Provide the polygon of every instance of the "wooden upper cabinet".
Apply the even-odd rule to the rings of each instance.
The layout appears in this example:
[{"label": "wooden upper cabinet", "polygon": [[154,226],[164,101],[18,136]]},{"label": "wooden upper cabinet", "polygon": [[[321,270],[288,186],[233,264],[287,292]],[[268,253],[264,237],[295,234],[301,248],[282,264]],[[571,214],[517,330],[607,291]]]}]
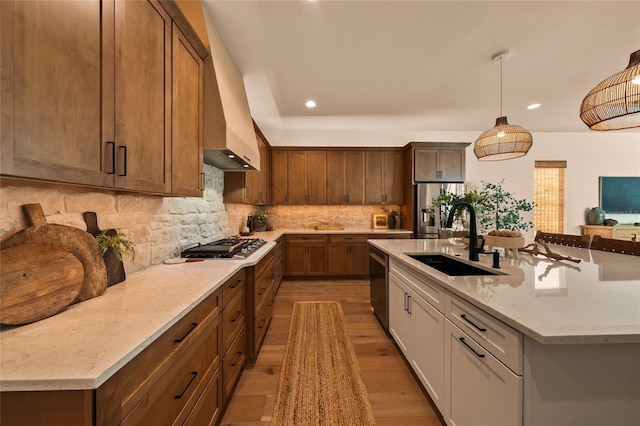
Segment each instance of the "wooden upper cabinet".
[{"label": "wooden upper cabinet", "polygon": [[164,9],[155,1],[137,1],[129,2],[115,1],[115,117],[116,187],[148,192],[169,193],[171,189],[171,95],[171,40],[171,19]]},{"label": "wooden upper cabinet", "polygon": [[[196,73],[193,53],[183,44],[172,39],[172,19],[157,0],[136,1],[88,0],[59,2],[43,1],[0,1],[1,74],[2,98],[0,106],[3,119],[1,129],[2,175],[33,179],[168,195],[172,188],[172,136],[176,139],[174,151],[179,153],[175,167],[180,174],[174,182],[178,195],[199,195],[200,177],[196,160],[202,156],[196,145],[188,147],[192,157],[183,150],[186,138],[194,143],[200,128],[191,125],[202,117],[192,108],[201,95],[202,86],[189,79]],[[172,59],[178,75],[172,84]],[[172,96],[175,105],[180,102],[172,121]],[[172,45],[177,55],[172,58]],[[172,134],[172,125],[179,126]]]},{"label": "wooden upper cabinet", "polygon": [[203,62],[181,31],[173,24],[172,109],[172,194],[183,196],[201,196],[203,189],[202,176],[203,160],[203,107],[202,103],[203,85]]},{"label": "wooden upper cabinet", "polygon": [[[288,151],[286,154],[287,161],[286,174],[286,204],[326,204],[326,151]],[[274,203],[276,203],[275,196],[275,179],[274,182]],[[274,164],[274,179],[277,172],[275,169],[275,161]]]},{"label": "wooden upper cabinet", "polygon": [[[110,61],[108,51],[103,59],[102,43],[109,44],[113,37],[113,28],[102,24],[103,2],[89,0],[56,2],[42,1],[0,1],[1,85],[1,171],[2,175],[99,186],[113,186],[115,174],[110,174],[110,147],[105,145],[102,124],[102,110],[113,111],[109,92],[103,96],[102,73],[113,76],[108,67]],[[105,2],[105,16],[109,16],[109,4]]]},{"label": "wooden upper cabinet", "polygon": [[272,203],[277,205],[280,204],[287,204],[288,200],[287,175],[288,177],[287,162],[287,151],[277,150],[271,151],[271,189]]},{"label": "wooden upper cabinet", "polygon": [[364,203],[364,153],[361,151],[327,151],[327,204],[354,204],[356,205]]},{"label": "wooden upper cabinet", "polygon": [[465,149],[426,149],[416,148],[414,151],[414,182],[435,182],[439,181],[448,182],[463,182],[465,177]]},{"label": "wooden upper cabinet", "polygon": [[377,150],[373,151],[367,151],[365,157],[365,204],[403,204],[404,200],[403,189],[403,160],[402,151],[394,150]]}]

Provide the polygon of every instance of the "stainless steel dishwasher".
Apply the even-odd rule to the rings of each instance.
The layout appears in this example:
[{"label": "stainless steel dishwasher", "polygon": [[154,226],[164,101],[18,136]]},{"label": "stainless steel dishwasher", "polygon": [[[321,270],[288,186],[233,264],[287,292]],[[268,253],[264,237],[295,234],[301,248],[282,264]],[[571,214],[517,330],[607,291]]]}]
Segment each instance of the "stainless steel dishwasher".
[{"label": "stainless steel dishwasher", "polygon": [[387,333],[389,325],[388,310],[388,256],[383,252],[371,246],[370,245],[369,256],[370,288],[370,300],[373,312]]}]

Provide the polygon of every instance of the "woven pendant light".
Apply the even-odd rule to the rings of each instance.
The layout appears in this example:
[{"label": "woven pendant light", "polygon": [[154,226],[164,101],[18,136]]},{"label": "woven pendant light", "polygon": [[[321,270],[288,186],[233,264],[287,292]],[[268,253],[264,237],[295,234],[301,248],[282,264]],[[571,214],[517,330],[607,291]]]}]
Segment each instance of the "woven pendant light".
[{"label": "woven pendant light", "polygon": [[580,110],[580,116],[583,122],[592,130],[614,130],[640,127],[640,49],[630,55],[629,65],[626,69],[604,80],[589,92],[582,102]]},{"label": "woven pendant light", "polygon": [[523,156],[528,152],[532,145],[532,136],[527,130],[520,126],[509,124],[506,116],[502,116],[502,63],[503,59],[508,59],[510,55],[510,51],[504,51],[497,54],[492,57],[493,61],[500,60],[500,116],[496,120],[495,127],[482,133],[476,141],[474,145],[474,152],[477,158],[481,161],[494,161],[511,159]]}]

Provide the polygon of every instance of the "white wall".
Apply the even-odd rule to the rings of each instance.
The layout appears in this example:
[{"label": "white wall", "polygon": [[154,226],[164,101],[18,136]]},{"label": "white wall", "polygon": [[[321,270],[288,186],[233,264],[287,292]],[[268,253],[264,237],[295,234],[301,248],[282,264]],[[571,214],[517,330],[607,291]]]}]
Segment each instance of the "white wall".
[{"label": "white wall", "polygon": [[[503,187],[514,194],[518,198],[525,198],[533,202],[534,187],[533,189],[534,165],[535,160],[567,160],[567,167],[565,174],[565,234],[580,234],[580,225],[585,225],[585,211],[599,204],[599,176],[640,176],[640,133],[624,131],[612,132],[566,133],[533,133],[533,146],[527,155],[517,159],[495,162],[479,162],[473,152],[473,144],[467,148],[466,175],[470,187],[478,188],[482,186],[482,181],[497,182],[505,178]],[[605,215],[622,223],[640,222],[640,215]]]}]

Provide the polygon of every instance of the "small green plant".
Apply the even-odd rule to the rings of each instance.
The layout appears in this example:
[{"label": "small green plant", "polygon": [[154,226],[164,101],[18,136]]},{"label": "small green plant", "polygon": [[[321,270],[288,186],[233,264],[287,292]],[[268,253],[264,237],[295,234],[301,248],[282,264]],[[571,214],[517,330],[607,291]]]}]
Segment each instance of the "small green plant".
[{"label": "small green plant", "polygon": [[[462,195],[448,192],[444,192],[440,194],[432,200],[432,207],[440,210],[442,215],[441,218],[443,228],[452,206],[460,202],[466,202],[472,205],[476,211],[477,215],[480,217],[485,210],[487,201],[482,194],[479,193],[475,190],[471,190]],[[455,220],[462,220],[466,210],[460,208],[455,215]]]},{"label": "small green plant", "polygon": [[101,233],[95,236],[101,252],[104,255],[110,248],[116,256],[118,260],[123,261],[123,255],[131,255],[133,260],[135,257],[135,250],[133,244],[127,239],[125,234],[106,235],[105,233]]},{"label": "small green plant", "polygon": [[272,216],[273,215],[271,211],[267,210],[257,210],[253,213],[252,217],[254,222],[266,222],[268,218]]}]

